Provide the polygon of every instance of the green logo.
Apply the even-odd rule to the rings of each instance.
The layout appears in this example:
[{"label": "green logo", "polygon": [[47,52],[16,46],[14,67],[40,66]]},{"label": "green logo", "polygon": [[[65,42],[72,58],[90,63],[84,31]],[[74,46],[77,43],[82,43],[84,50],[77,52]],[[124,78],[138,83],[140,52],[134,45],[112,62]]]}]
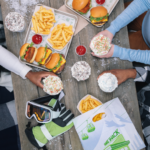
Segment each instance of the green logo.
[{"label": "green logo", "polygon": [[104,143],[105,147],[107,145],[104,150],[131,150],[129,146],[130,142],[129,140],[126,141],[122,134],[121,135],[118,131],[118,128],[113,134],[113,135],[109,137],[109,139]]},{"label": "green logo", "polygon": [[116,137],[121,133],[118,132],[118,128],[113,134],[112,136],[108,138],[108,139],[104,144],[105,146],[109,143]]}]

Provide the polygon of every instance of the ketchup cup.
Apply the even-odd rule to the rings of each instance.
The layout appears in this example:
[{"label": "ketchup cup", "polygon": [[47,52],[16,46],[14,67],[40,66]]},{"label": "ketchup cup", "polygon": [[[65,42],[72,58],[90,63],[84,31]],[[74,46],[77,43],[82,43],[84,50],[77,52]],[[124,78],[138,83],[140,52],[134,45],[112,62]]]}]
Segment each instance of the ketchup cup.
[{"label": "ketchup cup", "polygon": [[85,46],[81,45],[77,46],[75,50],[76,54],[80,56],[84,56],[85,55],[87,50]]},{"label": "ketchup cup", "polygon": [[35,44],[40,44],[42,41],[42,36],[37,34],[35,34],[32,38],[32,42]]},{"label": "ketchup cup", "polygon": [[96,0],[96,3],[99,5],[103,5],[105,2],[105,0]]}]

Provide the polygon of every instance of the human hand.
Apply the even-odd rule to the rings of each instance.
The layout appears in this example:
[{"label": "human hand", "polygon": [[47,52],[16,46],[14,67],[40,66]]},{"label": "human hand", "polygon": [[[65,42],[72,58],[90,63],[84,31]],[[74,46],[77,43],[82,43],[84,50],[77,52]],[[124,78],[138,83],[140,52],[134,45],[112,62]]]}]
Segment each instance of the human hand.
[{"label": "human hand", "polygon": [[[101,58],[107,58],[112,57],[114,50],[114,46],[113,43],[109,51],[106,55],[98,56],[94,54],[94,52],[91,53],[93,56]],[[96,35],[93,37],[93,38],[100,35],[101,34],[109,38],[110,39],[110,43],[111,43],[113,38],[113,34],[107,30],[103,30],[105,31],[100,32]],[[91,42],[93,40],[92,38]],[[90,44],[91,44],[91,43],[90,42]]]},{"label": "human hand", "polygon": [[128,79],[131,78],[135,79],[136,77],[137,72],[136,71],[135,69],[115,69],[113,70],[105,71],[99,75],[97,79],[102,75],[105,73],[111,73],[116,76],[116,77],[118,81],[118,85],[119,85],[124,82]]},{"label": "human hand", "polygon": [[108,58],[113,56],[114,50],[114,45],[112,44],[110,49],[108,53],[105,55],[97,56],[97,54],[96,56],[94,52],[90,53],[94,56],[100,58]]},{"label": "human hand", "polygon": [[42,78],[45,78],[50,75],[54,76],[58,76],[57,75],[51,72],[42,71],[38,72],[33,72],[31,71],[26,74],[26,78],[27,78],[33,83],[43,89],[43,86],[41,82]]}]

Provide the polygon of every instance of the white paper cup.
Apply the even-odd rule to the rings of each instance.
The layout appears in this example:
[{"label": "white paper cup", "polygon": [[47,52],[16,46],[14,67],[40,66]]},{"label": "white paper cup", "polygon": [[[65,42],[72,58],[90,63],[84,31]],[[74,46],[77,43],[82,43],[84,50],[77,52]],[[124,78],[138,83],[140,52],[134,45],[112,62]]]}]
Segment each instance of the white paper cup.
[{"label": "white paper cup", "polygon": [[17,12],[12,12],[8,13],[8,14],[5,19],[5,25],[7,29],[13,32],[23,32],[25,29],[26,25],[24,17],[19,13]]},{"label": "white paper cup", "polygon": [[[63,90],[63,84],[60,78],[58,76],[52,76],[50,75],[43,80],[44,86],[43,91],[46,92],[47,94],[49,94],[49,95],[58,95]],[[57,83],[55,83],[55,85],[59,85],[59,84],[61,85],[60,87],[61,87],[61,90],[59,90],[58,92],[52,93],[50,92],[50,85],[52,82],[50,82],[51,80],[50,79],[51,77],[53,77],[54,79],[56,79]],[[53,83],[54,84],[54,82]],[[58,84],[58,83],[60,83]],[[47,82],[47,83],[46,83]]]},{"label": "white paper cup", "polygon": [[114,75],[110,73],[104,73],[103,75],[99,77],[98,82],[98,84],[101,90],[107,93],[110,93],[114,91],[118,86],[118,81],[115,75]]},{"label": "white paper cup", "polygon": [[72,77],[73,77],[78,81],[84,81],[88,79],[90,77],[91,73],[91,68],[89,64],[87,62],[83,61],[79,61],[75,63],[71,68]]}]

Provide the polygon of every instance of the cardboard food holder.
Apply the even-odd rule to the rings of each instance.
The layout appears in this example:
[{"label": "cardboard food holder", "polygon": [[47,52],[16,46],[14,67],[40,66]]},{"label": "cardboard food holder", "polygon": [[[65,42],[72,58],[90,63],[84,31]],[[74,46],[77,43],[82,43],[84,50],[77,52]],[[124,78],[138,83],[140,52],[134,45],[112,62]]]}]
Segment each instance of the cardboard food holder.
[{"label": "cardboard food holder", "polygon": [[82,98],[79,102],[77,106],[78,111],[82,114],[83,114],[80,110],[79,108],[81,101],[88,97],[88,96],[92,96],[90,97],[101,103],[102,104],[103,104],[100,100],[89,94],[88,94]]},{"label": "cardboard food holder", "polygon": [[[51,27],[51,32],[50,33],[47,37],[46,41],[49,46],[50,44],[50,47],[54,46],[47,40],[50,39],[51,35],[51,33],[56,26],[60,24],[64,23],[68,26],[71,25],[69,22],[60,20],[60,21],[57,22],[53,27],[52,29]],[[70,43],[73,36],[73,34],[70,40],[69,40],[65,46],[61,49],[55,49],[53,48],[55,51],[60,52],[67,47],[68,44]],[[75,31],[74,27],[73,29],[73,33]]]}]

